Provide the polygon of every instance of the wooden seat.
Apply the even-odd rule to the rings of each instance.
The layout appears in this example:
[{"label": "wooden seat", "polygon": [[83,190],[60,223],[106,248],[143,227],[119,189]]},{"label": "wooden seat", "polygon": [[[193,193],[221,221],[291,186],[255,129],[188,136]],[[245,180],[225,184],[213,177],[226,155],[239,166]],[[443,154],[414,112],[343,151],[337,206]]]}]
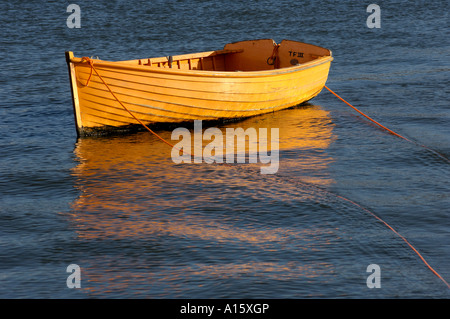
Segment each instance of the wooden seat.
[{"label": "wooden seat", "polygon": [[136,62],[140,65],[154,66],[158,67],[169,68],[185,69],[194,70],[225,70],[225,61],[224,56],[229,54],[238,53],[242,52],[244,50],[219,50],[217,51],[213,51],[191,54],[163,57],[144,59],[140,59]]}]

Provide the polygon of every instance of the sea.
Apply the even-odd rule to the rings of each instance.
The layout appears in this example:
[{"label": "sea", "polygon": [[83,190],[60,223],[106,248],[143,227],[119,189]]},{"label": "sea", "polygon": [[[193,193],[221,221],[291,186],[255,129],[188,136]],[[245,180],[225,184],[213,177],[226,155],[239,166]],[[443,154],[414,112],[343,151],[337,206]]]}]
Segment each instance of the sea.
[{"label": "sea", "polygon": [[[450,190],[450,85],[449,1],[293,1],[123,0],[17,1],[0,1],[0,299],[409,299],[448,299],[450,295]],[[261,174],[262,163],[174,163],[169,146],[147,131],[77,138],[65,52],[112,61],[164,56],[222,49],[227,43],[253,39],[294,40],[330,48],[334,58],[326,85],[356,108],[406,139],[393,135],[362,116],[325,89],[314,99],[292,108],[239,121],[215,123],[214,127],[224,132],[228,128],[279,128],[279,165],[275,174]],[[171,142],[173,128],[157,128],[156,133]]]}]

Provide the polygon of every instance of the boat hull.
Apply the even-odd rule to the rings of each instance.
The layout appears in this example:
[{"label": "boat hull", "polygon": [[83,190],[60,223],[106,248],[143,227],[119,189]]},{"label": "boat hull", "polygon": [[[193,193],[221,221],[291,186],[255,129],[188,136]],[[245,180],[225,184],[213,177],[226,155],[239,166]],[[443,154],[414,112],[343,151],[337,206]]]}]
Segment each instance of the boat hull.
[{"label": "boat hull", "polygon": [[205,70],[162,67],[97,60],[93,60],[96,72],[93,72],[91,65],[82,59],[73,57],[72,52],[66,52],[70,76],[76,126],[79,135],[90,135],[96,132],[127,127],[138,123],[131,113],[145,124],[178,123],[196,120],[217,120],[243,118],[275,111],[297,105],[313,98],[320,93],[326,83],[332,58],[330,54],[305,63],[270,70],[250,71]]}]

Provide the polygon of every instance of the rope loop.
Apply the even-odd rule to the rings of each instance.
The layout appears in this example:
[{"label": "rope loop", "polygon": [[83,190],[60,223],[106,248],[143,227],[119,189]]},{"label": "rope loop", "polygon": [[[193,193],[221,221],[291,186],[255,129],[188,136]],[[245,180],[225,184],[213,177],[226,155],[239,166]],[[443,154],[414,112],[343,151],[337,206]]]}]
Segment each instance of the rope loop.
[{"label": "rope loop", "polygon": [[[272,57],[272,56],[267,59],[267,64],[270,65],[274,65],[275,63],[276,57]],[[268,62],[271,60],[273,62]]]},{"label": "rope loop", "polygon": [[88,57],[82,57],[82,61],[80,62],[85,62],[89,63],[91,67],[90,74],[86,83],[85,86],[88,86],[93,72],[94,66],[94,61]]},{"label": "rope loop", "polygon": [[[278,50],[280,46],[280,44],[274,44],[274,48],[271,55],[266,61],[268,65],[275,65],[276,60],[278,59]],[[268,62],[271,61],[273,62]]]}]

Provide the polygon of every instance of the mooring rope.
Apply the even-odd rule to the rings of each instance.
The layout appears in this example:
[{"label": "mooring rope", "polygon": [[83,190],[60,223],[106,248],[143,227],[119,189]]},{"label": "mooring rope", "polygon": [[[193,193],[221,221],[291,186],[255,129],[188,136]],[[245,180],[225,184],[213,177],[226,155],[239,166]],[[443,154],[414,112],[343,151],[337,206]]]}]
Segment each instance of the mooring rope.
[{"label": "mooring rope", "polygon": [[[386,222],[379,217],[368,209],[353,201],[349,199],[334,193],[321,189],[321,190],[329,193],[356,206],[372,215],[375,218],[381,222],[402,239],[419,257],[430,270],[450,288],[449,284],[437,271],[433,269],[418,251],[409,243],[405,237],[400,234],[391,226]],[[413,141],[391,130],[368,116],[345,100],[336,93],[326,86],[324,86],[327,90],[356,111],[374,123],[390,133],[407,141],[413,143],[422,147],[432,152],[448,162],[450,162],[448,158],[436,151],[426,146]]]},{"label": "mooring rope", "polygon": [[426,149],[431,152],[440,157],[446,161],[450,163],[450,159],[435,150],[434,150],[427,146],[411,140],[399,134],[384,126],[367,115],[352,105],[337,94],[325,85],[324,87],[331,93],[346,104],[369,120],[382,128],[392,134],[407,141]]},{"label": "mooring rope", "polygon": [[[450,284],[432,267],[412,244],[403,236],[399,233],[391,226],[385,221],[379,217],[374,213],[368,209],[361,205],[347,198],[337,194],[321,189],[323,191],[333,195],[334,196],[350,203],[356,206],[365,211],[371,215],[376,219],[382,223],[394,233],[398,236],[413,250],[432,273],[436,275],[439,279],[445,283],[448,288],[450,288]],[[316,187],[319,189],[321,188]]]},{"label": "mooring rope", "polygon": [[[341,195],[335,193],[329,190],[324,189],[316,185],[306,182],[295,180],[294,179],[294,183],[300,184],[305,187],[310,187],[315,189],[321,192],[337,198],[347,202],[370,214],[370,215],[383,224],[396,235],[402,239],[413,251],[422,261],[431,272],[435,275],[450,289],[450,284],[431,266],[414,246],[403,236],[399,233],[390,225],[385,221],[369,209],[354,201]],[[288,179],[292,179],[292,177],[287,177]]]},{"label": "mooring rope", "polygon": [[[430,270],[450,288],[450,284],[435,270],[427,262],[414,246],[410,244],[406,238],[400,234],[386,222],[368,209],[357,203],[347,198],[316,186],[314,185],[310,185],[319,190],[326,193],[348,202],[367,212],[382,223],[402,239],[419,257]],[[152,130],[134,115],[120,100],[114,93],[94,66],[94,61],[87,57],[83,57],[82,61],[88,62],[91,68],[91,71],[85,86],[88,86],[91,79],[92,73],[94,71],[112,95],[123,108],[139,123],[146,129],[164,143],[176,149],[174,145],[167,141]],[[394,135],[413,143],[418,144],[392,131],[369,117],[346,101],[326,86],[324,87],[341,100],[357,111],[359,113],[389,132]],[[444,157],[435,151],[425,146],[421,145],[420,146],[424,147],[448,160],[446,157]],[[183,152],[185,150],[178,150]]]}]

